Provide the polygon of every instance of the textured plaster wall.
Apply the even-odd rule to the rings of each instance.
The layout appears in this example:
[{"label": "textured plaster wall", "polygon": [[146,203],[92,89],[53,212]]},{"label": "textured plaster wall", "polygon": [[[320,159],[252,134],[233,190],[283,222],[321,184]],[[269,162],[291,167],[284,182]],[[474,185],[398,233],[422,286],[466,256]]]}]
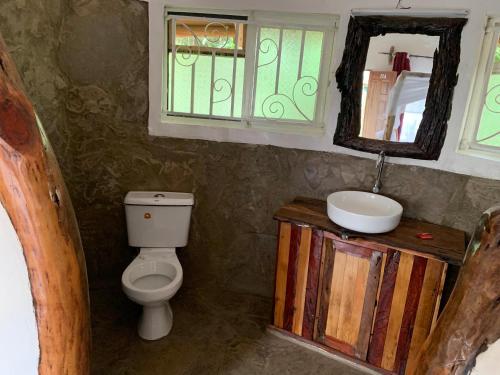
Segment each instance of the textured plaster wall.
[{"label": "textured plaster wall", "polygon": [[63,16],[65,0],[0,0],[0,32],[7,44],[20,72],[27,92],[33,102],[55,149],[65,176],[69,176],[71,163],[71,136],[66,117],[64,106],[68,88],[66,78],[57,64],[57,51],[59,43],[59,32]]},{"label": "textured plaster wall", "polygon": [[[276,225],[272,219],[273,212],[282,204],[297,195],[325,198],[328,193],[341,189],[370,189],[375,173],[374,161],[345,155],[273,147],[148,137],[147,132],[148,27],[147,4],[134,0],[69,0],[36,2],[8,1],[0,6],[0,29],[11,47],[25,82],[53,142],[75,205],[86,254],[91,285],[95,287],[119,283],[121,273],[135,254],[127,246],[122,200],[128,190],[150,189],[194,192],[196,198],[190,242],[187,248],[179,250],[187,287],[214,281],[218,286],[272,296],[276,234]],[[404,205],[405,215],[470,231],[483,210],[500,200],[500,181],[481,179],[430,169],[400,165],[388,165],[384,175],[383,193],[395,198]]]}]

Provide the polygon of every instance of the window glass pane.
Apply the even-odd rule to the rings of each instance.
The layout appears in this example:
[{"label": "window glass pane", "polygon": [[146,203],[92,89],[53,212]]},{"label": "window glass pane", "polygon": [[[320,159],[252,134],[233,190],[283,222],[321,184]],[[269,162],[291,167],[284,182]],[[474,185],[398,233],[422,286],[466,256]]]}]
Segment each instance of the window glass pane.
[{"label": "window glass pane", "polygon": [[257,63],[255,89],[254,109],[253,113],[254,117],[261,117],[271,119],[289,120],[311,122],[315,121],[315,112],[323,41],[324,33],[319,31],[311,31],[295,28],[286,28],[282,29],[269,27],[261,27],[257,48]]},{"label": "window glass pane", "polygon": [[482,145],[500,147],[500,38],[496,46],[492,74],[489,80],[486,97],[478,130],[476,137],[476,142]]},{"label": "window glass pane", "polygon": [[214,116],[223,117],[240,117],[243,84],[245,49],[246,25],[237,20],[233,21],[200,17],[177,17],[168,21],[168,69],[167,88],[168,94],[168,112],[193,116],[206,117]]},{"label": "window glass pane", "polygon": [[[257,67],[255,87],[254,110],[254,117],[264,117],[263,110],[263,104],[266,99],[275,93],[277,65],[277,53],[280,33],[279,29],[261,28],[257,49],[258,54],[257,59]],[[268,117],[273,117],[271,113],[267,113]]]},{"label": "window glass pane", "polygon": [[193,112],[197,114],[205,115],[209,115],[210,111],[210,101],[211,73],[210,75],[211,67],[211,56],[204,55],[200,55],[200,56],[195,66],[195,79],[194,108]]},{"label": "window glass pane", "polygon": [[233,57],[218,57],[215,58],[215,66],[213,92],[213,114],[219,116],[230,116],[231,107],[230,105],[232,94],[232,84],[233,62]]},{"label": "window glass pane", "polygon": [[193,65],[184,65],[181,59],[176,59],[175,64],[172,68],[175,68],[175,88],[172,94],[172,98],[175,106],[175,111],[180,112],[190,112],[190,101],[189,99],[191,95],[191,72]]},{"label": "window glass pane", "polygon": [[301,45],[302,34],[302,30],[285,30],[283,32],[282,51],[281,56],[280,77],[278,87],[278,92],[284,93],[291,92],[295,84],[300,77],[299,71],[300,59],[300,48],[296,48]]}]

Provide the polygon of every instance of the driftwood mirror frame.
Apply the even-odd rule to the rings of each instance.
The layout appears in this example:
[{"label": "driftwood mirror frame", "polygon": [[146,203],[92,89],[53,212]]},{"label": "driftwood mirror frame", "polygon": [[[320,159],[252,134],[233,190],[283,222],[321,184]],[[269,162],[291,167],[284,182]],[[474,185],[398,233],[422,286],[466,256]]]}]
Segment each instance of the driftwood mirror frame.
[{"label": "driftwood mirror frame", "polygon": [[[352,16],[350,19],[342,61],[336,73],[336,77],[341,96],[341,106],[333,143],[340,146],[373,153],[384,151],[386,155],[419,159],[438,160],[446,136],[447,124],[451,112],[453,92],[458,79],[457,72],[460,59],[460,45],[462,29],[467,22],[466,18],[439,18],[396,16]],[[377,140],[360,137],[362,78],[371,37],[388,34],[387,33],[422,34],[439,37],[439,47],[434,54],[434,60],[423,118],[413,143]]]}]

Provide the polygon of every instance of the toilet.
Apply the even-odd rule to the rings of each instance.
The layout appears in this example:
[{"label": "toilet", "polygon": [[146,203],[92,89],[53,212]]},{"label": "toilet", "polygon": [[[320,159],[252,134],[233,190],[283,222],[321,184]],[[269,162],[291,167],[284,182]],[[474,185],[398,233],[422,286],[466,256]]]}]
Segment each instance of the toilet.
[{"label": "toilet", "polygon": [[167,335],[172,328],[173,316],[169,301],[179,289],[183,280],[183,271],[176,254],[176,248],[186,246],[189,232],[191,212],[194,201],[193,195],[189,193],[171,192],[156,192],[134,191],[127,194],[124,202],[129,246],[141,248],[139,254],[128,266],[122,274],[122,289],[129,299],[143,306],[143,311],[138,324],[138,335],[145,340],[157,340]]}]

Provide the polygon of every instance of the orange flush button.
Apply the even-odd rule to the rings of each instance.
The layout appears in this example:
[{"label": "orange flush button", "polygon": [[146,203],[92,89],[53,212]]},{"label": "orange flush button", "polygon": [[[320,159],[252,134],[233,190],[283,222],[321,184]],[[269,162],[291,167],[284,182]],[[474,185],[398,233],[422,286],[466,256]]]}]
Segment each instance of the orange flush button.
[{"label": "orange flush button", "polygon": [[151,214],[149,213],[145,213],[144,216],[145,219],[151,219]]}]

